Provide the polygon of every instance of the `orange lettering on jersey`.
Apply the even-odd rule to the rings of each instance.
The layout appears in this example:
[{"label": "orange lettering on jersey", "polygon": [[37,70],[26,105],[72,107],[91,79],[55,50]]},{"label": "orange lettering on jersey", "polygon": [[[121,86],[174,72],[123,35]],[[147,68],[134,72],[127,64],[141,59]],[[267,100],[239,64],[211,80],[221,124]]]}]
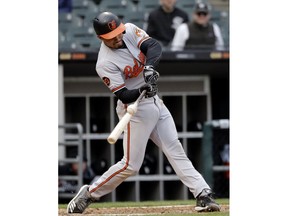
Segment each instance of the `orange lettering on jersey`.
[{"label": "orange lettering on jersey", "polygon": [[134,77],[133,76],[133,71],[131,66],[126,66],[124,69],[125,80],[126,79]]},{"label": "orange lettering on jersey", "polygon": [[145,56],[141,51],[138,56],[139,59],[142,64],[144,65],[146,60]]},{"label": "orange lettering on jersey", "polygon": [[145,56],[141,51],[138,56],[140,61],[141,62],[136,61],[138,60],[134,58],[134,60],[133,58],[134,64],[133,69],[131,66],[127,65],[124,69],[125,80],[126,79],[137,77],[143,70],[144,69],[145,57]]}]

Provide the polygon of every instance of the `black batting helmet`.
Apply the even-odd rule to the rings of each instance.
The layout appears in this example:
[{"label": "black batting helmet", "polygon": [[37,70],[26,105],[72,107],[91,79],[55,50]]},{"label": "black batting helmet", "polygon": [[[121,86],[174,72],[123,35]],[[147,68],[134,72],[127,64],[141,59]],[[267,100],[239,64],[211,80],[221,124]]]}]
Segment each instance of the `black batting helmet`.
[{"label": "black batting helmet", "polygon": [[95,31],[98,36],[100,36],[105,39],[110,39],[115,37],[126,29],[124,25],[118,17],[114,14],[110,12],[101,12],[93,21],[93,26]]}]

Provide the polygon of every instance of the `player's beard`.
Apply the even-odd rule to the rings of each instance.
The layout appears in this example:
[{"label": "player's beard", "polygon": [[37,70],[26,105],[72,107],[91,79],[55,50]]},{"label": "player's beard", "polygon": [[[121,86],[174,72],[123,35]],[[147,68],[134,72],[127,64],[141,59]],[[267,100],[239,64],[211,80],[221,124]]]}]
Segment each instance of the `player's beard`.
[{"label": "player's beard", "polygon": [[114,48],[117,49],[122,47],[123,45],[123,40],[121,39],[120,41],[116,41],[114,44]]},{"label": "player's beard", "polygon": [[123,37],[123,33],[120,34],[115,37],[111,39],[102,39],[104,38],[100,39],[103,40],[104,44],[110,48],[114,49],[118,49],[121,48],[124,44]]}]

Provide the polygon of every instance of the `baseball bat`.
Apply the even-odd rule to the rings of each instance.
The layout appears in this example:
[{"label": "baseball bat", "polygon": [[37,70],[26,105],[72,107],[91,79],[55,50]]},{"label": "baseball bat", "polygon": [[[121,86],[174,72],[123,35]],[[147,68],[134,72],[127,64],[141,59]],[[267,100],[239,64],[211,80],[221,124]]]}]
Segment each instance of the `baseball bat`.
[{"label": "baseball bat", "polygon": [[127,107],[127,111],[125,114],[115,127],[108,137],[107,140],[110,144],[115,144],[118,139],[131,119],[133,115],[137,112],[138,105],[139,103],[146,93],[146,90],[144,90],[133,104],[131,104]]}]

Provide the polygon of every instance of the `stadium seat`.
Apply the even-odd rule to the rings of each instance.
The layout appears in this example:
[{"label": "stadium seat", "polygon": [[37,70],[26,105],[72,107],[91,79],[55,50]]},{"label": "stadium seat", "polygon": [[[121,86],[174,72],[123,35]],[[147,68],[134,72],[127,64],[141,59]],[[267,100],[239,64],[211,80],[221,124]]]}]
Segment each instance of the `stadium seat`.
[{"label": "stadium seat", "polygon": [[103,11],[107,11],[111,12],[116,15],[117,15],[122,21],[124,17],[127,12],[129,12],[129,10],[126,10],[128,9],[121,7],[123,8],[111,8]]},{"label": "stadium seat", "polygon": [[68,34],[69,30],[73,28],[77,28],[81,26],[82,26],[82,20],[79,18],[75,16],[71,13],[60,13],[58,17],[58,34],[61,34],[64,39],[63,39],[65,42],[67,34]]},{"label": "stadium seat", "polygon": [[89,0],[74,0],[72,6],[72,12],[79,11],[83,11],[83,12],[88,10],[91,11],[98,12],[99,10],[99,8],[93,1]]},{"label": "stadium seat", "polygon": [[89,0],[87,6],[87,7],[89,10],[90,11],[99,12],[100,10],[99,6],[94,2],[91,0]]},{"label": "stadium seat", "polygon": [[86,0],[72,0],[72,9],[83,8],[87,7],[85,6],[86,2]]},{"label": "stadium seat", "polygon": [[221,20],[221,11],[216,10],[212,10],[211,13],[211,21],[213,21],[217,22]]},{"label": "stadium seat", "polygon": [[157,0],[139,0],[138,3],[138,11],[143,11],[144,13],[148,13],[153,10],[157,8],[158,6],[159,8],[159,1]]},{"label": "stadium seat", "polygon": [[58,13],[58,20],[59,24],[61,22],[71,22],[72,18],[72,14],[68,12],[60,12],[62,13]]},{"label": "stadium seat", "polygon": [[219,12],[218,15],[218,16],[215,20],[215,16],[213,20],[211,16],[211,20],[219,26],[223,37],[224,43],[226,48],[229,48],[229,19],[226,12],[223,17],[223,12]]},{"label": "stadium seat", "polygon": [[64,32],[66,32],[69,28],[72,22],[72,14],[70,13],[59,13],[58,16],[58,30]]},{"label": "stadium seat", "polygon": [[99,39],[95,38],[78,38],[78,39],[72,42],[71,45],[72,50],[75,50],[84,52],[88,52],[97,51],[97,49],[99,49],[101,42]]},{"label": "stadium seat", "polygon": [[89,11],[90,12],[85,13],[84,22],[84,26],[89,26],[87,27],[92,26],[93,26],[93,19],[98,16],[98,14],[101,12],[97,12],[97,13]]},{"label": "stadium seat", "polygon": [[87,27],[84,26],[82,27],[73,28],[69,29],[69,31],[67,37],[68,40],[71,40],[81,38],[86,38],[95,37],[95,33],[93,28],[92,26],[87,28]]},{"label": "stadium seat", "polygon": [[93,18],[94,18],[101,12],[96,12],[92,10],[92,11],[88,9],[89,10],[85,9],[87,10],[79,9],[78,9],[73,11],[72,10],[72,14],[82,20],[82,26],[91,26]]},{"label": "stadium seat", "polygon": [[189,8],[193,9],[196,3],[195,0],[179,0],[176,2],[176,6],[183,9],[188,8]]},{"label": "stadium seat", "polygon": [[98,51],[99,47],[100,49],[101,42],[102,41],[95,37],[89,37],[85,38],[83,37],[75,38],[71,40],[61,40],[61,36],[60,35],[58,41],[59,51],[64,52],[82,51],[83,52],[93,52]]},{"label": "stadium seat", "polygon": [[144,12],[138,11],[127,11],[124,16],[123,21],[125,23],[132,23],[139,27],[139,28],[143,28],[144,20]]},{"label": "stadium seat", "polygon": [[58,41],[59,45],[60,43],[65,41],[65,34],[63,32],[59,31],[58,32]]},{"label": "stadium seat", "polygon": [[99,5],[100,9],[101,12],[106,11],[108,11],[114,13],[118,11],[122,11],[124,9],[133,11],[132,10],[133,6],[131,1],[129,0],[102,0]]},{"label": "stadium seat", "polygon": [[61,24],[69,24],[77,26],[81,26],[82,24],[82,20],[78,17],[74,15],[76,14],[70,13],[59,13],[58,18],[58,23]]},{"label": "stadium seat", "polygon": [[58,41],[58,48],[59,52],[70,52],[72,50],[71,46],[71,42],[67,41],[69,42],[65,41]]},{"label": "stadium seat", "polygon": [[95,34],[94,30],[92,26],[87,28],[86,26],[82,26],[84,27],[72,28],[70,29],[68,33],[67,31],[66,39],[65,43],[67,43],[68,45],[65,44],[66,46],[70,45],[71,50],[84,51],[88,51],[95,48],[99,47],[100,43],[98,39]]},{"label": "stadium seat", "polygon": [[192,15],[196,2],[194,1],[196,0],[179,0],[176,2],[176,6],[180,9],[186,12],[191,19]]},{"label": "stadium seat", "polygon": [[89,0],[88,2],[87,0],[87,5],[86,3],[84,7],[74,8],[73,7],[72,13],[77,14],[77,13],[81,14],[85,14],[87,12],[92,12],[96,13],[100,11],[100,8],[93,2]]},{"label": "stadium seat", "polygon": [[226,21],[222,21],[220,25],[221,30],[223,37],[224,43],[227,48],[229,48],[229,43],[230,45],[229,40],[230,35],[229,28],[229,24],[228,20],[226,23]]},{"label": "stadium seat", "polygon": [[58,40],[59,50],[73,51],[77,50],[81,51],[88,50],[92,48],[96,48],[100,46],[100,43],[96,37],[93,27],[92,22],[93,18],[97,16],[99,7],[98,9],[97,5],[93,1],[89,0],[73,0],[73,9],[71,13],[59,13],[58,18]]},{"label": "stadium seat", "polygon": [[88,2],[90,0],[72,0],[72,9],[83,8],[87,8]]}]

